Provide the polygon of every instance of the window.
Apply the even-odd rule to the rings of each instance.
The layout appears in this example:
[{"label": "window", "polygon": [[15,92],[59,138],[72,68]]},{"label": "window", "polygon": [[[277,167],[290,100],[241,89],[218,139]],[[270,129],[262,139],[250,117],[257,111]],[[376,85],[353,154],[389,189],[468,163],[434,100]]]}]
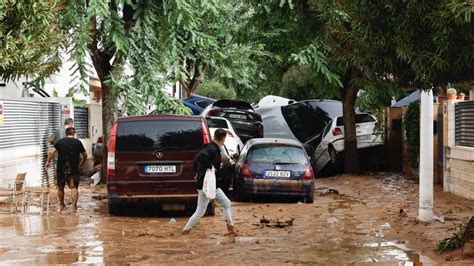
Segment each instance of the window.
[{"label": "window", "polygon": [[203,100],[204,101],[199,101],[195,102],[196,105],[202,108],[205,108],[211,104],[211,102]]},{"label": "window", "polygon": [[321,133],[324,128],[331,120],[327,112],[320,108],[307,102],[301,102],[299,103],[282,107],[282,113],[288,125],[293,133],[300,142],[304,143],[314,136]]},{"label": "window", "polygon": [[[356,114],[356,124],[363,123],[374,122],[376,121],[371,115],[367,114]],[[337,122],[337,126],[343,126],[344,124],[344,122],[343,117],[338,117]]]},{"label": "window", "polygon": [[222,119],[208,118],[206,118],[207,122],[209,128],[222,128],[226,129],[228,128],[227,121]]},{"label": "window", "polygon": [[172,151],[196,151],[201,149],[203,145],[203,138],[202,127],[200,121],[184,121],[162,120],[160,121],[138,121],[122,122],[118,124],[117,139],[117,151],[128,152]]},{"label": "window", "polygon": [[302,164],[306,163],[306,153],[303,148],[293,146],[273,144],[262,144],[253,146],[250,150],[247,157],[247,161],[251,163],[297,163]]}]

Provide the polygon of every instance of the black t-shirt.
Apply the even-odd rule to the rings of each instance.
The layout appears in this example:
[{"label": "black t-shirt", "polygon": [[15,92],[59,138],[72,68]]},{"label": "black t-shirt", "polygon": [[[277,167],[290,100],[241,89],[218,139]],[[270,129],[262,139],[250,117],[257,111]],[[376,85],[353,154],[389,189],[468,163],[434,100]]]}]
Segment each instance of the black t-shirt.
[{"label": "black t-shirt", "polygon": [[54,146],[58,153],[57,168],[57,173],[65,174],[78,175],[79,173],[80,154],[85,152],[85,149],[82,143],[77,139],[73,138],[69,138],[65,137],[67,138],[63,138],[56,142]]}]

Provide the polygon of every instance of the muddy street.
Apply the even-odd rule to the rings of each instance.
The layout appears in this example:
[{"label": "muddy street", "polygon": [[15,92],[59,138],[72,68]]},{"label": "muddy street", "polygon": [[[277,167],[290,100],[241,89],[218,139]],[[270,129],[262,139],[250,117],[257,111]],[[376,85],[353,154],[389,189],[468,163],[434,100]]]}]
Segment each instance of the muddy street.
[{"label": "muddy street", "polygon": [[[410,265],[421,262],[425,265],[438,263],[473,264],[474,260],[468,257],[462,261],[458,253],[438,255],[434,250],[438,241],[450,235],[458,224],[474,213],[474,203],[436,190],[435,199],[435,213],[450,218],[443,223],[420,224],[416,222],[418,181],[392,174],[376,174],[361,176],[340,176],[316,180],[317,188],[314,204],[292,203],[251,203],[233,202],[233,213],[239,237],[227,236],[221,208],[217,208],[215,217],[204,217],[189,235],[182,235],[181,230],[188,217],[110,217],[107,212],[107,200],[102,198],[104,192],[82,186],[78,213],[56,213],[54,204],[49,213],[40,215],[33,206],[28,214],[13,214],[1,213],[0,218],[0,262],[10,264],[101,263],[110,264],[141,263],[148,264],[156,263],[231,264],[319,263],[323,264],[380,263]],[[281,220],[294,219],[293,225],[280,228],[268,227],[259,223],[262,217]],[[339,190],[339,194],[333,193],[321,194],[325,187]],[[6,206],[1,206],[3,212],[7,210]]]}]

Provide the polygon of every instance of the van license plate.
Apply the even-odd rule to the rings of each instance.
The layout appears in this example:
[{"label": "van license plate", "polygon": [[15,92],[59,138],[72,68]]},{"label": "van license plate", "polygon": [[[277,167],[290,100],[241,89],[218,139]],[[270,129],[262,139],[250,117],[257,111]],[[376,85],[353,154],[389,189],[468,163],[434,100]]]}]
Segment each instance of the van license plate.
[{"label": "van license plate", "polygon": [[291,176],[291,172],[289,171],[266,171],[265,174],[266,177],[285,177],[287,178]]},{"label": "van license plate", "polygon": [[174,165],[149,165],[145,166],[145,173],[176,173],[176,166]]}]

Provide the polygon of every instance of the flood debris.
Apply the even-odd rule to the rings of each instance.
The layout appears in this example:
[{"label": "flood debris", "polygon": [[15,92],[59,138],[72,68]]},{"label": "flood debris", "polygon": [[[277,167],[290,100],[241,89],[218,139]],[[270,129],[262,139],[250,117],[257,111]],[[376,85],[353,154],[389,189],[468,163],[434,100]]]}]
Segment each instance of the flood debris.
[{"label": "flood debris", "polygon": [[465,254],[470,254],[474,253],[474,216],[472,216],[467,224],[464,229],[463,239],[462,252],[462,256],[463,258]]},{"label": "flood debris", "polygon": [[339,191],[336,189],[329,188],[325,187],[320,187],[322,188],[318,188],[316,189],[321,191],[319,192],[320,196],[324,196],[328,194],[339,194]]},{"label": "flood debris", "polygon": [[264,217],[263,216],[260,220],[260,224],[263,226],[269,227],[280,228],[284,228],[288,226],[292,226],[295,219],[291,217],[287,219],[282,220],[278,219],[268,219]]}]

